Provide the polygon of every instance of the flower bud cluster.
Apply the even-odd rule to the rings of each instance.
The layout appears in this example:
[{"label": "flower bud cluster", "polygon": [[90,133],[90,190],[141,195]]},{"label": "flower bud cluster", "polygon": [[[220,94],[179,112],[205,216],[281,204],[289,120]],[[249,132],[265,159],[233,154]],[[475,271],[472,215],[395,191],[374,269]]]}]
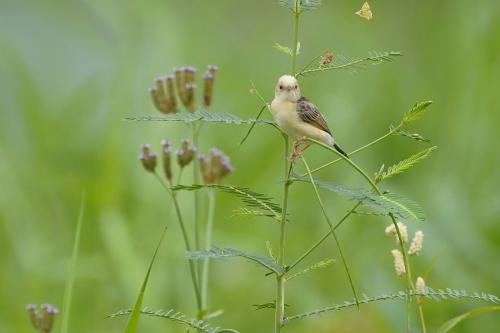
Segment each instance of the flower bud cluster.
[{"label": "flower bud cluster", "polygon": [[156,167],[157,159],[157,155],[153,152],[151,152],[149,144],[145,144],[143,145],[142,146],[142,152],[140,156],[139,155],[139,160],[141,161],[143,166],[146,170],[150,172],[154,172]]},{"label": "flower bud cluster", "polygon": [[42,304],[40,307],[40,311],[35,304],[30,304],[26,306],[26,308],[31,322],[34,328],[40,332],[49,333],[52,331],[55,316],[58,314],[58,310],[54,307],[48,304]]},{"label": "flower bud cluster", "polygon": [[[177,97],[178,97],[182,105],[190,112],[196,112],[195,94],[197,86],[195,82],[197,69],[192,66],[181,66],[183,67],[174,68],[172,73],[164,77],[157,78],[155,82],[155,86],[149,89],[153,102],[157,110],[163,113],[175,113],[178,111],[177,104]],[[212,104],[212,100],[215,74],[218,68],[216,65],[209,65],[203,76],[204,87],[203,88],[203,100],[202,104],[205,109]],[[178,92],[176,97],[175,89]]]},{"label": "flower bud cluster", "polygon": [[195,156],[197,152],[197,148],[192,145],[190,140],[184,138],[181,142],[181,147],[176,153],[177,157],[178,165],[182,168],[189,164],[193,159]]},{"label": "flower bud cluster", "polygon": [[203,179],[204,183],[208,184],[219,183],[221,179],[226,176],[234,170],[233,166],[231,165],[230,158],[221,151],[215,148],[209,149],[209,157],[203,155],[198,158]]}]

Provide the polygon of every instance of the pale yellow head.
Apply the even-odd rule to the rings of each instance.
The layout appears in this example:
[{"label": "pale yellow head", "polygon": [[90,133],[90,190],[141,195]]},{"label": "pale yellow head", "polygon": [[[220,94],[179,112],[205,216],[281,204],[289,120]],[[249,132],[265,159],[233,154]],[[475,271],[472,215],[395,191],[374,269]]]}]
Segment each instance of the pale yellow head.
[{"label": "pale yellow head", "polygon": [[282,75],[279,79],[276,85],[275,90],[275,98],[284,101],[297,102],[301,95],[300,90],[297,79],[293,76],[289,75]]}]

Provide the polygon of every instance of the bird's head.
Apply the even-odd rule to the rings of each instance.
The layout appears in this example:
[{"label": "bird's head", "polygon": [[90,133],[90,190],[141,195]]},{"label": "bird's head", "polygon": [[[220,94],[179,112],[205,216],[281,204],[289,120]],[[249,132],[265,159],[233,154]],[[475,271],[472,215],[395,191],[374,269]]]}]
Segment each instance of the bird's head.
[{"label": "bird's head", "polygon": [[297,102],[301,96],[300,90],[297,79],[293,76],[289,75],[282,75],[279,79],[276,85],[275,90],[275,97],[284,101]]}]

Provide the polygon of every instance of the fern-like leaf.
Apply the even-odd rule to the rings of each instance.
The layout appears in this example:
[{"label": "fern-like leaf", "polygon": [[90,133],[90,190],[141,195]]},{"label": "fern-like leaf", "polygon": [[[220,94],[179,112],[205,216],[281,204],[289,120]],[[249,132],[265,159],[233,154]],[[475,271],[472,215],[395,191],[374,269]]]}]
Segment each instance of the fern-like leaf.
[{"label": "fern-like leaf", "polygon": [[127,117],[123,120],[130,121],[155,121],[178,122],[187,122],[187,123],[200,121],[207,122],[221,123],[238,125],[243,124],[251,124],[274,125],[271,121],[251,119],[243,119],[231,113],[225,112],[216,112],[198,111],[193,113],[183,112],[164,115],[152,116],[149,115],[133,117]]},{"label": "fern-like leaf", "polygon": [[290,280],[301,275],[303,275],[310,272],[311,271],[328,267],[329,266],[334,263],[335,263],[336,260],[331,258],[327,258],[316,263],[296,273],[287,277],[287,280]]},{"label": "fern-like leaf", "polygon": [[411,133],[407,131],[400,129],[396,129],[398,128],[391,127],[390,130],[392,134],[392,135],[396,135],[405,137],[409,138],[418,142],[430,142],[431,140],[425,138],[421,135],[417,133]]},{"label": "fern-like leaf", "polygon": [[413,105],[405,114],[402,121],[401,122],[401,126],[405,126],[414,121],[418,119],[426,112],[428,108],[433,102],[431,101],[426,101],[422,102],[418,102]]},{"label": "fern-like leaf", "polygon": [[427,158],[431,152],[438,148],[434,146],[429,148],[411,156],[401,161],[396,164],[391,166],[385,170],[383,168],[376,174],[375,179],[377,183],[381,181],[392,177],[406,171],[421,161]]},{"label": "fern-like leaf", "polygon": [[320,6],[322,1],[320,0],[278,0],[278,4],[286,8],[291,10],[295,13],[297,13],[297,9],[299,14],[303,11],[308,11],[313,10]]},{"label": "fern-like leaf", "polygon": [[[378,213],[391,214],[395,217],[401,220],[412,221],[425,221],[425,213],[419,204],[401,195],[391,192],[380,195],[373,192],[362,189],[351,188],[344,185],[341,185],[314,179],[314,182],[320,187],[334,192],[340,195],[349,197],[357,201],[361,202],[362,205]],[[295,175],[293,180],[306,182],[310,182],[309,178]]]},{"label": "fern-like leaf", "polygon": [[472,317],[476,316],[480,314],[487,313],[495,311],[500,311],[500,306],[490,306],[488,307],[483,307],[475,309],[472,310],[453,318],[450,320],[444,323],[439,329],[437,333],[446,333],[448,332],[461,322]]},{"label": "fern-like leaf", "polygon": [[312,73],[333,70],[348,70],[355,73],[358,69],[362,69],[370,65],[378,65],[384,63],[392,62],[397,57],[403,55],[399,52],[388,51],[390,52],[371,52],[368,57],[358,58],[351,58],[341,55],[335,55],[332,62],[325,64],[320,61],[321,57],[316,57],[304,68],[297,73],[296,76],[300,76]]},{"label": "fern-like leaf", "polygon": [[[211,327],[206,321],[193,318],[189,318],[183,314],[172,309],[168,310],[149,310],[148,308],[144,308],[140,313],[143,315],[162,318],[170,320],[187,326],[196,329],[200,332],[207,333],[221,333],[225,332],[230,333],[239,333],[238,331],[231,329],[216,327]],[[113,318],[121,316],[129,316],[132,312],[131,308],[126,310],[121,310],[115,313],[108,316],[108,318]]]},{"label": "fern-like leaf", "polygon": [[275,273],[279,274],[283,274],[285,271],[285,269],[276,263],[273,259],[263,255],[258,254],[248,253],[236,249],[230,248],[224,248],[212,247],[210,250],[190,251],[186,253],[186,257],[191,260],[198,260],[207,258],[214,259],[224,259],[232,257],[239,257],[244,258],[253,262]]},{"label": "fern-like leaf", "polygon": [[226,185],[212,184],[198,185],[196,184],[188,186],[184,185],[179,185],[172,188],[173,191],[186,190],[197,190],[205,188],[212,188],[235,195],[250,208],[257,208],[263,211],[264,215],[271,217],[281,222],[281,216],[282,210],[280,206],[272,201],[272,198],[262,194],[253,191],[247,188]]},{"label": "fern-like leaf", "polygon": [[[363,298],[358,302],[361,304],[366,304],[386,300],[405,300],[409,297],[418,297],[416,296],[425,297],[437,301],[455,299],[467,299],[478,300],[500,305],[500,299],[498,296],[491,294],[475,292],[471,293],[464,290],[455,290],[450,288],[434,290],[434,289],[427,287],[424,293],[415,293],[412,291],[401,291],[388,294],[384,294],[374,297],[369,297],[363,294]],[[285,318],[284,323],[294,320],[301,319],[313,316],[317,316],[326,313],[356,306],[356,302],[352,300],[331,306],[304,313],[291,316]]]}]

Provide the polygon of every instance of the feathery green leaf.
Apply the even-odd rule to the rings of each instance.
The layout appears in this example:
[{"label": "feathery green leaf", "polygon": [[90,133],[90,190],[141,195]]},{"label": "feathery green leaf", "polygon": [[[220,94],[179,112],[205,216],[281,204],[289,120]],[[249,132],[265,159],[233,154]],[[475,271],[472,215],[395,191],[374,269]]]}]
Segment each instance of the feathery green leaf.
[{"label": "feathery green leaf", "polygon": [[[198,330],[204,333],[221,333],[226,332],[235,333],[239,333],[238,331],[231,329],[222,328],[218,327],[211,327],[206,321],[193,318],[187,318],[183,313],[177,312],[172,309],[168,310],[155,310],[155,311],[145,308],[139,312],[140,314],[154,317],[158,317],[170,320],[175,322],[180,323]],[[113,318],[121,316],[129,316],[132,312],[131,308],[126,310],[121,310],[115,313],[108,316],[108,318]]]},{"label": "feathery green leaf", "polygon": [[332,62],[325,64],[321,62],[321,56],[313,58],[308,65],[298,72],[295,76],[300,76],[316,72],[321,72],[331,70],[345,69],[355,73],[358,69],[362,69],[370,65],[378,65],[384,63],[392,62],[397,57],[403,55],[399,52],[388,51],[390,52],[371,52],[368,57],[358,58],[351,58],[341,55],[335,54]]},{"label": "feathery green leaf", "polygon": [[461,322],[465,320],[480,314],[496,311],[500,311],[500,306],[492,306],[488,307],[483,307],[475,309],[472,310],[453,318],[450,320],[446,322],[439,328],[438,333],[446,333],[448,332],[457,325]]},{"label": "feathery green leaf", "polygon": [[[434,289],[427,287],[424,293],[415,293],[412,291],[401,291],[388,294],[384,294],[374,297],[369,297],[365,294],[360,301],[360,304],[366,304],[379,301],[388,300],[405,300],[409,297],[417,297],[415,296],[425,297],[437,301],[453,299],[466,299],[479,300],[495,304],[500,304],[500,298],[495,295],[484,293],[480,293],[476,292],[470,293],[464,290],[455,290],[447,287],[446,290],[440,289],[436,291]],[[324,308],[304,313],[291,316],[285,318],[284,323],[288,323],[290,321],[324,314],[325,313],[352,307],[356,306],[356,302],[354,300],[348,301]]]},{"label": "feathery green leaf", "polygon": [[425,101],[423,102],[418,102],[413,105],[405,114],[402,121],[401,122],[401,126],[404,126],[418,119],[426,112],[428,107],[434,102],[430,101]]},{"label": "feathery green leaf", "polygon": [[396,164],[391,166],[385,170],[382,168],[375,176],[375,181],[379,182],[392,177],[398,174],[402,173],[406,171],[421,161],[427,158],[431,152],[438,148],[434,146],[427,149],[417,153],[401,161]]},{"label": "feathery green leaf", "polygon": [[398,128],[391,127],[390,130],[392,135],[397,135],[407,137],[413,140],[420,142],[430,142],[431,140],[425,138],[421,135],[417,133],[411,133],[407,131],[400,129],[396,129]]},{"label": "feathery green leaf", "polygon": [[146,290],[149,278],[153,265],[162,242],[167,229],[165,228],[156,247],[155,251],[152,257],[146,274],[135,304],[128,321],[125,331],[125,333],[133,333],[137,332],[140,318],[142,304],[145,291]]},{"label": "feathery green leaf", "polygon": [[[349,197],[362,203],[362,205],[375,211],[386,214],[393,214],[397,219],[404,220],[425,221],[425,214],[419,204],[401,195],[390,192],[379,195],[370,191],[362,189],[351,188],[344,185],[341,185],[314,179],[315,183],[322,188],[332,191],[340,195]],[[303,177],[299,175],[294,175],[294,180],[306,182],[310,182],[309,178]]]},{"label": "feathery green leaf", "polygon": [[[308,11],[313,10],[320,6],[321,4],[321,0],[278,0],[278,4],[286,8],[292,10],[295,14],[297,9],[299,14],[303,11]],[[298,4],[295,3],[298,1]]]},{"label": "feathery green leaf", "polygon": [[[276,302],[270,302],[266,303],[258,304],[253,304],[253,305],[255,308],[255,310],[270,309],[275,309],[276,307]],[[289,307],[291,305],[285,304],[284,303],[285,308]]]},{"label": "feathery green leaf", "polygon": [[277,221],[281,221],[281,214],[282,210],[280,206],[272,201],[272,198],[262,194],[253,191],[247,188],[226,185],[212,184],[198,185],[197,184],[188,186],[184,185],[179,185],[172,188],[173,191],[184,190],[198,190],[204,188],[212,188],[235,195],[250,208],[257,208],[263,211],[264,215],[276,219]]},{"label": "feathery green leaf", "polygon": [[223,248],[213,247],[209,250],[190,251],[186,253],[186,257],[191,260],[196,260],[208,258],[213,259],[224,259],[232,257],[239,257],[244,258],[260,265],[273,272],[278,274],[282,274],[285,272],[284,268],[277,264],[273,259],[263,255],[243,252],[239,250],[231,248]]},{"label": "feathery green leaf", "polygon": [[314,270],[325,268],[336,262],[336,260],[331,258],[327,258],[316,263],[296,273],[287,277],[287,280],[290,280],[296,277],[307,273]]},{"label": "feathery green leaf", "polygon": [[134,117],[127,117],[123,120],[130,121],[156,121],[179,122],[186,122],[188,123],[200,121],[230,124],[238,125],[243,124],[251,124],[274,125],[271,121],[251,119],[243,119],[231,113],[225,112],[216,112],[198,111],[193,113],[183,112],[164,115],[153,116],[149,115]]}]

